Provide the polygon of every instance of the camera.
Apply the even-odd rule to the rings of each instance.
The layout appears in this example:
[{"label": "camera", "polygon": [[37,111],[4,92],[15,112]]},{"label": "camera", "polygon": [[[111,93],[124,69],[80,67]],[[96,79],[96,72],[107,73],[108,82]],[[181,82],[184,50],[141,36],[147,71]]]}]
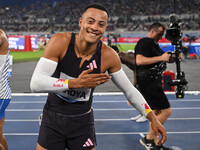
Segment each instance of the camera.
[{"label": "camera", "polygon": [[187,88],[187,85],[188,83],[185,78],[185,73],[181,71],[179,56],[181,52],[182,41],[181,39],[182,35],[181,28],[181,19],[179,19],[175,14],[171,14],[173,15],[170,15],[170,24],[166,31],[166,35],[165,36],[167,40],[171,41],[171,44],[175,46],[175,51],[170,54],[172,58],[173,54],[175,56],[176,66],[177,71],[176,74],[176,79],[168,81],[167,83],[171,86],[176,86],[176,98],[184,98],[184,92]]},{"label": "camera", "polygon": [[172,45],[176,45],[179,44],[180,41],[182,36],[181,27],[181,19],[178,19],[176,15],[175,14],[171,14],[173,15],[170,15],[170,24],[166,31],[166,36],[165,36],[167,40],[171,41]]}]

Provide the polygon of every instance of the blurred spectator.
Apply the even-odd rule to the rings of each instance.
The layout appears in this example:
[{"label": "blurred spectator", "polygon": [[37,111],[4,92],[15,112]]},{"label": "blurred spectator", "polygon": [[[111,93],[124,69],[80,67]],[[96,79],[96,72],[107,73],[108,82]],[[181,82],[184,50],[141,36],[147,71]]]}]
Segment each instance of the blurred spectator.
[{"label": "blurred spectator", "polygon": [[188,51],[189,53],[189,47],[184,43],[186,42],[185,39],[182,39],[182,41],[181,48],[184,55],[184,58],[187,59]]},{"label": "blurred spectator", "polygon": [[[0,24],[4,30],[8,31],[17,32],[49,32],[60,31],[58,32],[67,31],[79,31],[78,19],[80,12],[84,5],[91,2],[90,0],[85,0],[84,3],[80,0],[41,0],[23,1],[17,0],[9,2],[9,5],[7,1],[0,1]],[[151,1],[147,0],[116,0],[114,4],[111,0],[93,0],[93,2],[102,3],[107,7],[110,12],[110,16],[109,25],[108,31],[113,31],[118,28],[126,29],[129,31],[147,31],[149,25],[155,22],[161,22],[165,24],[169,23],[169,17],[170,13],[174,13],[174,6],[173,1],[163,0],[158,1],[154,0]],[[183,21],[183,30],[200,30],[200,16],[199,18],[200,10],[200,2],[197,0],[179,0],[175,3],[177,3],[176,13],[182,15],[181,17]]]},{"label": "blurred spectator", "polygon": [[108,32],[107,37],[107,45],[110,46],[111,46],[112,42],[112,40],[110,32]]}]

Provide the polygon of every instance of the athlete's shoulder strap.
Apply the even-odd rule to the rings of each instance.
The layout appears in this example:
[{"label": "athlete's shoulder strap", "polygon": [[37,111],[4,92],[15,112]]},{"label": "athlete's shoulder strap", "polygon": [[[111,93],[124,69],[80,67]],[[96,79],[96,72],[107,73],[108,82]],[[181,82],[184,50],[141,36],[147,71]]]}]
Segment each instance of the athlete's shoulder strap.
[{"label": "athlete's shoulder strap", "polygon": [[69,46],[74,46],[75,40],[75,33],[73,31],[71,34],[71,38]]}]

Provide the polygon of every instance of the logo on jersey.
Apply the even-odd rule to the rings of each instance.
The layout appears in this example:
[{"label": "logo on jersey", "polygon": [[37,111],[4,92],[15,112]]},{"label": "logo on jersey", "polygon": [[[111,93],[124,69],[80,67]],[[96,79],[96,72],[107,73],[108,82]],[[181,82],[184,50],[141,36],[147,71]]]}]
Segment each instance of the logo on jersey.
[{"label": "logo on jersey", "polygon": [[63,83],[66,84],[68,84],[68,79],[64,80],[65,79],[59,79],[56,81],[57,82],[53,84],[53,87],[63,87]]},{"label": "logo on jersey", "polygon": [[90,138],[89,137],[83,146],[84,147],[89,147],[94,145]]},{"label": "logo on jersey", "polygon": [[95,68],[96,70],[97,66],[96,61],[94,59],[90,64],[85,67],[90,68]]}]

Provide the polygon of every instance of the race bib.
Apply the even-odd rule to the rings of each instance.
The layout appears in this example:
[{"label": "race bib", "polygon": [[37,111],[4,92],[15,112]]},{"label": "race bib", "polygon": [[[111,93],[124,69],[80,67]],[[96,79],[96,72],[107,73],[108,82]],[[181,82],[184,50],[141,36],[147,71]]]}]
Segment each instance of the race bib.
[{"label": "race bib", "polygon": [[[67,101],[71,103],[83,101],[89,101],[91,93],[91,89],[79,88],[75,89],[70,89],[66,91],[57,93],[57,97],[58,96],[62,99]],[[61,72],[60,79],[74,79],[74,77],[71,77],[67,75],[66,74]]]}]

